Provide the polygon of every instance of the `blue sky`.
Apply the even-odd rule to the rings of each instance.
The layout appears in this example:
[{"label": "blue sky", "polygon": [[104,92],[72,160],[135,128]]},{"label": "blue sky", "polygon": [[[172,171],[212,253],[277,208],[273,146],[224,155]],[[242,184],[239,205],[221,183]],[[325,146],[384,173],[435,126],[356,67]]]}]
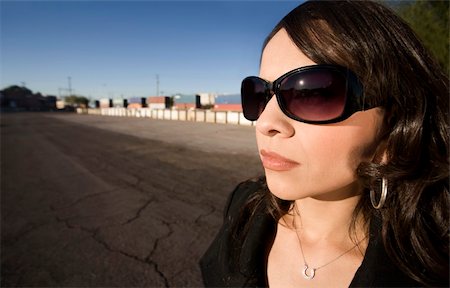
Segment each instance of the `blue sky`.
[{"label": "blue sky", "polygon": [[257,74],[261,47],[264,39],[278,21],[302,1],[13,1],[1,1],[1,88],[23,83],[34,92],[40,92],[46,95],[66,95],[70,76],[73,93],[97,99],[106,97],[113,98],[157,95],[156,75],[159,75],[159,94],[170,95],[178,93],[188,94],[204,92],[221,93],[239,93],[240,82],[245,76]]}]

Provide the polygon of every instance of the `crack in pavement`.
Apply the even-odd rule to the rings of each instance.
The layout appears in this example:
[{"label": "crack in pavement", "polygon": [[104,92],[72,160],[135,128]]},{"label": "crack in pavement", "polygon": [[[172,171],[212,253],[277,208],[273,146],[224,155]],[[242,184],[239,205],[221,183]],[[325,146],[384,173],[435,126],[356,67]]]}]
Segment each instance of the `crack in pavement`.
[{"label": "crack in pavement", "polygon": [[[144,188],[140,187],[141,183],[145,183],[144,179],[138,174],[127,171],[129,173],[121,173],[114,179],[115,185],[121,187],[132,188],[144,195],[149,195]],[[101,169],[91,169],[88,164],[83,167],[93,174],[98,176],[99,178],[104,179],[105,175],[117,174],[117,166],[113,163],[108,162],[103,159],[102,161],[99,160],[102,165]],[[112,183],[111,179],[107,179],[107,182]],[[118,189],[120,188],[115,188]]]},{"label": "crack in pavement", "polygon": [[[67,219],[62,219],[55,215],[57,221],[60,222],[65,223],[66,227],[70,229],[78,229],[87,233],[89,233],[91,238],[110,252],[117,253],[123,256],[127,257],[144,264],[151,266],[155,271],[163,280],[166,288],[170,287],[167,277],[159,268],[157,263],[149,259],[150,255],[144,259],[142,259],[136,256],[123,251],[114,249],[109,246],[106,242],[98,238],[97,239],[98,232],[100,228],[94,230],[88,229],[82,226],[75,226],[70,224]],[[160,238],[156,239],[151,253],[152,255],[155,248],[156,250],[158,240],[163,239],[161,238],[169,237],[173,232],[168,223],[161,221],[170,228],[168,235]]]},{"label": "crack in pavement", "polygon": [[196,225],[200,225],[200,223],[199,223],[203,217],[204,218],[205,218],[216,212],[217,209],[213,206],[211,205],[207,205],[210,207],[210,211],[206,212],[208,213],[201,214],[194,220],[194,224]]},{"label": "crack in pavement", "polygon": [[151,203],[155,201],[155,198],[151,198],[145,202],[143,206],[138,209],[135,216],[129,219],[123,223],[121,223],[121,225],[125,225],[130,223],[140,218],[141,214]]},{"label": "crack in pavement", "polygon": [[169,223],[163,220],[161,222],[167,227],[169,232],[167,234],[160,237],[155,240],[153,247],[149,254],[144,260],[150,264],[153,264],[155,268],[155,271],[164,279],[165,283],[165,287],[170,287],[169,282],[167,278],[161,270],[160,271],[158,264],[154,261],[150,259],[154,256],[154,255],[158,247],[160,241],[169,238],[174,232],[174,231]]},{"label": "crack in pavement", "polygon": [[125,180],[120,180],[123,182],[124,182],[141,193],[141,194],[148,195],[148,194],[145,189],[141,187],[141,183],[145,183],[144,179],[139,175],[134,173],[130,173],[130,176],[134,177],[136,179],[136,183],[131,183]]},{"label": "crack in pavement", "polygon": [[9,246],[9,244],[13,244],[19,241],[20,241],[21,238],[30,233],[44,226],[52,224],[49,222],[47,223],[32,223],[25,229],[18,234],[18,235],[11,237],[11,239],[9,241],[5,235],[2,236],[2,241],[5,246]]},{"label": "crack in pavement", "polygon": [[73,218],[77,218],[76,217],[72,217],[64,219],[59,217],[60,216],[55,215],[55,218],[58,222],[63,223],[65,224],[68,229],[78,229],[87,233],[95,235],[98,232],[99,228],[93,229],[89,229],[84,227],[80,225],[74,225],[69,223],[69,219]]},{"label": "crack in pavement", "polygon": [[95,197],[100,195],[113,192],[119,189],[111,189],[109,190],[108,190],[96,193],[86,195],[80,198],[65,206],[57,207],[53,206],[55,205],[50,205],[50,209],[53,211],[55,211],[63,209],[70,208],[83,201],[89,198]]}]

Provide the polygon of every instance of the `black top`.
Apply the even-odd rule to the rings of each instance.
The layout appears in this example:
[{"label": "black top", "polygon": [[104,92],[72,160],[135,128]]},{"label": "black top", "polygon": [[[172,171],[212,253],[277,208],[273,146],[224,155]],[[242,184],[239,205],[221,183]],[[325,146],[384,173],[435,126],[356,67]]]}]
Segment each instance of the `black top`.
[{"label": "black top", "polygon": [[[258,207],[255,215],[250,224],[245,239],[237,239],[233,229],[234,220],[238,217],[243,217],[240,213],[242,208],[250,197],[257,191],[261,189],[261,182],[247,181],[238,185],[229,198],[224,211],[224,222],[218,234],[200,261],[203,279],[205,287],[268,287],[267,272],[267,264],[268,256],[276,234],[277,222],[266,211],[264,205]],[[421,285],[408,277],[395,266],[386,253],[380,237],[380,222],[374,218],[371,222],[369,243],[362,263],[351,282],[350,287],[417,287]]]}]

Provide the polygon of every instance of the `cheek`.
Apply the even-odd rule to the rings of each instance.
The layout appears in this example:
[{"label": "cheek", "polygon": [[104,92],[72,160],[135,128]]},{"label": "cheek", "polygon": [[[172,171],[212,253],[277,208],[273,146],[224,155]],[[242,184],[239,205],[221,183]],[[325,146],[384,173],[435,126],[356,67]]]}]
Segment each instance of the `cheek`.
[{"label": "cheek", "polygon": [[310,135],[311,141],[306,142],[304,147],[307,158],[305,169],[299,173],[302,179],[302,187],[311,194],[320,194],[339,189],[355,181],[356,179],[354,171],[357,169],[350,163],[355,163],[349,156],[352,149],[352,142],[347,140],[353,135],[339,133],[338,129],[325,129],[329,131],[315,135]]},{"label": "cheek", "polygon": [[370,161],[373,156],[376,138],[382,119],[382,112],[378,109],[374,109],[364,112],[359,112],[340,124],[325,125],[317,127],[307,126],[303,131],[309,135],[303,135],[308,138],[303,142],[308,159],[313,163],[317,163],[322,169],[327,170],[331,169],[338,173],[340,169],[345,169],[348,174],[354,175],[359,164],[364,161]]},{"label": "cheek", "polygon": [[317,133],[309,133],[309,141],[304,142],[304,149],[307,156],[308,162],[311,166],[311,173],[318,174],[323,174],[329,177],[337,174],[342,177],[350,178],[354,178],[356,169],[361,162],[369,160],[371,156],[365,153],[375,140],[375,134],[360,126],[348,126],[344,127],[338,126],[330,126]]}]

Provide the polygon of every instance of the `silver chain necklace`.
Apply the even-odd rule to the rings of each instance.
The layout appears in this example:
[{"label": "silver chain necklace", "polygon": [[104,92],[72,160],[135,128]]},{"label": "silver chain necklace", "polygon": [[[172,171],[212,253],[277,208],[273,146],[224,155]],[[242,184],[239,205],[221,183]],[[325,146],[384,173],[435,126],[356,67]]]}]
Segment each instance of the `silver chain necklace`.
[{"label": "silver chain necklace", "polygon": [[[324,264],[314,268],[313,267],[309,267],[305,258],[303,250],[301,241],[296,224],[295,223],[295,215],[294,213],[293,223],[294,227],[299,243],[301,251],[304,264],[304,267],[302,273],[304,278],[308,280],[312,280],[315,277],[316,271],[336,261],[346,254],[348,253],[358,246],[366,237],[365,237],[359,241],[352,247],[330,261]],[[295,210],[297,213],[300,218],[300,216],[298,209],[294,203]]]}]

